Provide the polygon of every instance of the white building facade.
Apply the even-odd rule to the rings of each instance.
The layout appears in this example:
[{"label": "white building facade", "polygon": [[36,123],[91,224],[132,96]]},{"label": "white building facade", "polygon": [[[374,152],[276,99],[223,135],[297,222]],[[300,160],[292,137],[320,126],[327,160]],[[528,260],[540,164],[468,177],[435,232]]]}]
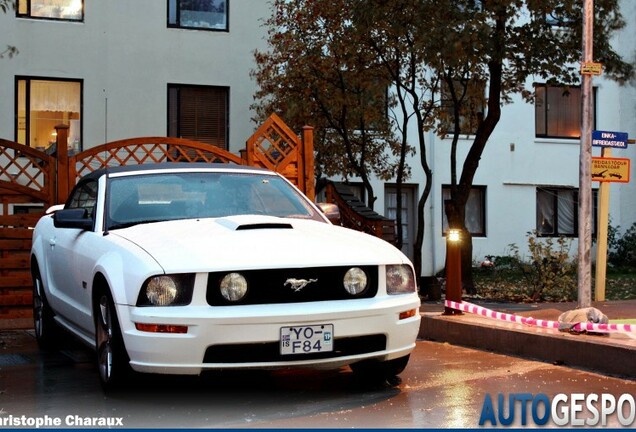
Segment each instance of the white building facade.
[{"label": "white building facade", "polygon": [[[0,137],[49,151],[55,124],[70,123],[71,145],[78,152],[109,141],[142,136],[178,136],[205,141],[237,153],[255,130],[250,107],[257,86],[249,75],[254,66],[253,51],[266,49],[266,29],[261,22],[272,12],[265,0],[216,0],[205,2],[182,0],[140,0],[121,2],[90,0],[16,0],[17,10],[0,15],[0,45],[14,45],[20,53],[0,60]],[[475,261],[481,261],[485,255],[506,255],[512,242],[525,251],[527,231],[543,229],[546,235],[567,235],[576,238],[576,207],[572,207],[578,187],[579,139],[570,137],[553,117],[537,120],[539,110],[518,98],[502,108],[502,117],[483,154],[476,176],[469,210]],[[425,213],[426,233],[423,249],[422,274],[430,276],[443,268],[446,251],[443,212],[443,188],[450,183],[450,142],[429,132],[427,139],[429,163],[433,171],[433,185]],[[621,131],[636,137],[636,89],[633,84],[621,86],[602,77],[595,77],[595,129]],[[613,226],[629,227],[636,219],[636,187],[632,165],[631,183],[612,183],[610,211]],[[416,223],[414,210],[425,180],[417,156],[409,159],[413,176],[407,182],[404,214],[406,253],[413,242]],[[620,4],[628,25],[615,39],[617,49],[628,59],[633,60],[636,2],[625,0]],[[395,185],[376,180],[374,186],[378,199],[374,209],[393,217]],[[635,159],[636,145],[626,150],[614,150],[614,156]],[[460,142],[458,158],[461,162],[472,141],[469,136]],[[600,148],[594,148],[593,155],[600,156]],[[527,82],[528,87],[546,82]]]},{"label": "white building facade", "polygon": [[[511,104],[502,106],[502,116],[483,153],[473,184],[473,192],[467,208],[467,225],[473,234],[473,262],[479,263],[488,255],[510,255],[509,244],[517,244],[522,255],[527,254],[527,233],[536,229],[544,237],[557,237],[561,235],[572,238],[570,256],[576,256],[578,227],[577,198],[579,184],[580,126],[580,89],[572,89],[565,98],[561,88],[553,88],[539,78],[526,82],[527,89],[540,88],[544,104],[527,103],[517,96]],[[446,251],[445,222],[443,213],[444,187],[450,184],[450,141],[430,132],[426,138],[428,162],[433,172],[433,185],[426,209],[422,269],[423,275],[433,275],[444,268]],[[592,78],[595,94],[594,109],[595,120],[593,128],[597,130],[627,132],[632,139],[636,137],[636,88],[633,82],[622,85],[601,76]],[[632,162],[630,183],[610,183],[610,223],[624,230],[636,222],[636,187],[635,168]],[[636,21],[636,2],[626,0],[621,2],[621,10],[628,25],[614,38],[615,49],[628,61],[634,61]],[[404,196],[411,208],[415,208],[425,180],[417,155],[408,161],[413,173]],[[374,190],[378,193],[375,209],[393,217],[394,185],[374,182]],[[405,242],[411,244],[415,234],[415,212],[409,209],[402,212],[409,226],[405,230]],[[458,145],[458,176],[473,138],[465,135]],[[627,149],[613,149],[612,157],[635,159],[636,145],[629,145]],[[601,156],[601,147],[593,147],[593,156]],[[593,194],[597,193],[599,182],[592,182]],[[597,228],[594,215],[594,233]]]},{"label": "white building facade", "polygon": [[141,136],[179,136],[208,142],[236,153],[243,147],[255,128],[249,107],[256,87],[249,75],[254,65],[253,50],[265,48],[264,29],[261,21],[270,11],[265,1],[225,0],[198,2],[179,0],[139,0],[124,2],[108,2],[92,0],[14,0],[17,10],[0,13],[0,52],[8,45],[15,46],[19,52],[11,58],[5,54],[0,63],[0,137],[47,150],[52,142],[53,125],[61,123],[71,124],[70,144],[76,152],[107,142]]}]

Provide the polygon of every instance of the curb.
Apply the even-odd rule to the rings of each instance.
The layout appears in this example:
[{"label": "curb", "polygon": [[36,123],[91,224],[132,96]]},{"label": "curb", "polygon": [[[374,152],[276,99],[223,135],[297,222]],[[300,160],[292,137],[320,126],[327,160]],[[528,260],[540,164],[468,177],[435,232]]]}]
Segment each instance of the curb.
[{"label": "curb", "polygon": [[519,325],[493,324],[493,321],[470,315],[443,316],[438,313],[421,313],[420,338],[492,351],[499,353],[535,359],[556,364],[583,368],[606,374],[632,378],[636,378],[636,366],[634,362],[636,355],[636,343],[620,343],[607,336],[597,335],[574,335],[551,330],[534,329],[530,330]]}]

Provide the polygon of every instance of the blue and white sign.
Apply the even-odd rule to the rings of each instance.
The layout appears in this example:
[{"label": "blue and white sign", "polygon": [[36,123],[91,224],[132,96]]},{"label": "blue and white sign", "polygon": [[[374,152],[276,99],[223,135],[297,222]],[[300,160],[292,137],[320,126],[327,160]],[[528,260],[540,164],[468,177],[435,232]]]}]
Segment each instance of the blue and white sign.
[{"label": "blue and white sign", "polygon": [[592,133],[592,146],[601,147],[623,148],[623,149],[627,148],[628,134],[629,133],[621,132],[603,131],[593,130]]}]

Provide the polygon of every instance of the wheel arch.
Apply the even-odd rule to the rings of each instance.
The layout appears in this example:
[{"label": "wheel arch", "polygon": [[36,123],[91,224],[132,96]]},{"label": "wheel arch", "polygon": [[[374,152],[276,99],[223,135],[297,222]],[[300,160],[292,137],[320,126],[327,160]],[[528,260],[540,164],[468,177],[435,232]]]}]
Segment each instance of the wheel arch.
[{"label": "wheel arch", "polygon": [[30,273],[32,277],[35,275],[34,271],[37,270],[41,275],[41,271],[39,267],[39,262],[37,256],[33,253],[31,253],[30,260]]}]

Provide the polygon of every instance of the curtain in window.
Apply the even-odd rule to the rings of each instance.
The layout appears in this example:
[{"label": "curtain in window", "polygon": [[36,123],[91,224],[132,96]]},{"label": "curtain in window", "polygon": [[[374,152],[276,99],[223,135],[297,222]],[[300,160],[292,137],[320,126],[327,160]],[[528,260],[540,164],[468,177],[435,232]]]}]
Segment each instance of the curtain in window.
[{"label": "curtain in window", "polygon": [[581,106],[581,92],[580,88],[572,87],[567,88],[563,87],[548,87],[548,94],[547,119],[548,131],[547,129],[548,136],[580,138]]},{"label": "curtain in window", "polygon": [[49,81],[32,80],[30,89],[31,93],[31,111],[63,112],[80,113],[81,89],[81,85],[77,82]]},{"label": "curtain in window", "polygon": [[537,216],[536,227],[540,235],[547,235],[555,233],[555,226],[554,219],[555,215],[553,194],[545,190],[537,190]]},{"label": "curtain in window", "polygon": [[557,198],[558,230],[559,235],[573,235],[575,226],[575,212],[577,208],[577,204],[575,200],[575,195],[573,190],[562,190],[558,192]]},{"label": "curtain in window", "polygon": [[572,189],[537,189],[537,219],[536,223],[537,229],[540,235],[565,235],[569,236],[575,234],[576,221],[578,217],[577,212],[578,208],[576,190]]},{"label": "curtain in window", "polygon": [[29,1],[30,1],[30,16],[34,17],[60,19],[75,20],[81,20],[83,17],[83,5],[82,0],[19,0],[18,3],[18,15],[27,15],[29,8]]},{"label": "curtain in window", "polygon": [[471,233],[480,234],[484,234],[484,226],[482,206],[484,202],[481,190],[472,188],[470,192],[466,205],[466,226]]},{"label": "curtain in window", "polygon": [[[485,189],[477,187],[473,187],[470,192],[466,205],[465,224],[470,233],[474,235],[486,235],[485,226]],[[446,201],[450,199],[450,188],[445,186],[442,191],[442,204]],[[448,222],[443,205],[442,205],[443,223],[442,227],[444,234],[448,229]]]}]

